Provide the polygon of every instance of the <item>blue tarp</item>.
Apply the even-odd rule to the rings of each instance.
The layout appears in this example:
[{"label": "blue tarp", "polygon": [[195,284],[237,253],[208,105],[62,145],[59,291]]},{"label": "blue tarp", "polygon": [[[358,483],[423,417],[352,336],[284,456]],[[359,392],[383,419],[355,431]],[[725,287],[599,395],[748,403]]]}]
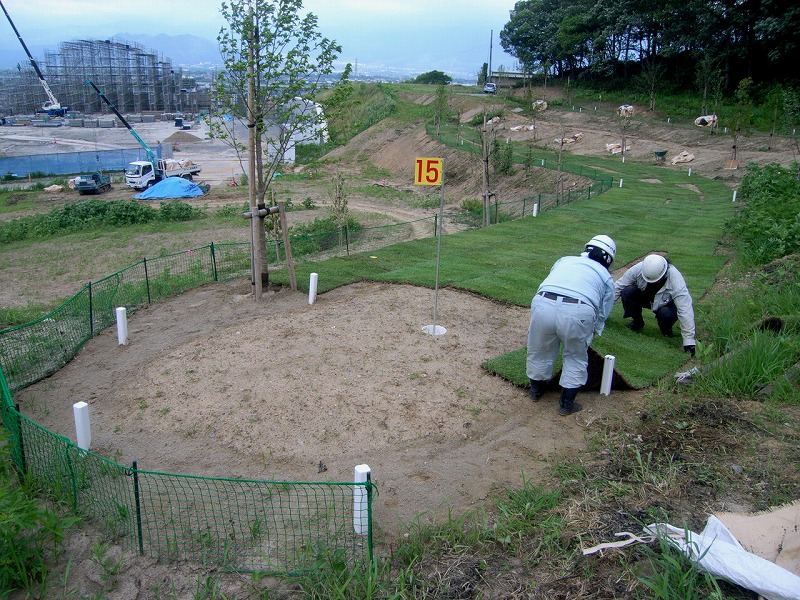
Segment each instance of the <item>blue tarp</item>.
[{"label": "blue tarp", "polygon": [[176,198],[189,198],[203,196],[204,194],[203,190],[195,184],[185,179],[178,177],[170,177],[163,180],[141,193],[134,196],[135,199],[146,200]]}]

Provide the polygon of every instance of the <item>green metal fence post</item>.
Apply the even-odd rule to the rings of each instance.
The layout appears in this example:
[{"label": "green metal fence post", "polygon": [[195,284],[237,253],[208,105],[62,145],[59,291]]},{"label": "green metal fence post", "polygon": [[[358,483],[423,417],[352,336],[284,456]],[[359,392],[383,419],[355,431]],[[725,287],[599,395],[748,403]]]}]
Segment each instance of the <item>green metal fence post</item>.
[{"label": "green metal fence post", "polygon": [[140,492],[138,474],[138,468],[137,461],[133,461],[132,464],[131,472],[134,484],[134,493],[136,513],[137,533],[139,549],[139,553],[144,555],[143,536],[142,521],[140,497]]},{"label": "green metal fence post", "polygon": [[365,486],[367,494],[368,528],[367,537],[368,557],[370,564],[373,562],[373,527],[372,529],[373,517],[372,505],[373,499],[373,485],[371,481],[371,473],[367,472],[367,480]]},{"label": "green metal fence post", "polygon": [[15,404],[15,409],[17,413],[17,432],[19,441],[18,446],[19,446],[20,458],[19,472],[20,478],[24,477],[27,471],[27,468],[25,450],[22,428],[22,422],[19,404]]},{"label": "green metal fence post", "polygon": [[349,245],[349,227],[345,226],[344,230],[345,234],[346,248],[347,256],[350,256]]},{"label": "green metal fence post", "polygon": [[218,281],[217,266],[216,267],[215,252],[214,243],[212,242],[210,246],[211,258],[213,276],[213,280],[216,282]]},{"label": "green metal fence post", "polygon": [[147,258],[144,256],[143,261],[145,274],[146,288],[147,292],[148,304],[152,303],[151,302],[151,294],[150,287],[148,270],[147,265]]},{"label": "green metal fence post", "polygon": [[88,285],[89,301],[89,324],[90,338],[94,336],[93,329],[94,322],[93,307],[93,300],[92,285],[90,281]]},{"label": "green metal fence post", "polygon": [[65,443],[64,447],[68,469],[72,486],[72,498],[73,496],[72,508],[77,511],[78,501],[78,486],[77,477],[70,454],[70,445]]},{"label": "green metal fence post", "polygon": [[435,238],[438,234],[438,215],[435,214],[434,217],[434,230],[433,235]]}]

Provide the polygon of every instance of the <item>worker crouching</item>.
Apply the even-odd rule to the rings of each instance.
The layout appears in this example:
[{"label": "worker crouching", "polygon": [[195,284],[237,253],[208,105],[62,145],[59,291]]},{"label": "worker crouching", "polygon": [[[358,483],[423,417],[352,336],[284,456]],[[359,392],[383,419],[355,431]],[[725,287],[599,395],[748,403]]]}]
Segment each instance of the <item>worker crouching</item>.
[{"label": "worker crouching", "polygon": [[643,309],[647,308],[653,312],[662,335],[670,338],[674,337],[673,326],[679,320],[684,351],[694,357],[696,344],[695,335],[695,324],[692,299],[682,274],[665,257],[658,254],[650,254],[642,261],[632,266],[615,284],[615,298],[621,299],[624,311],[623,318],[633,319],[626,326],[633,331],[640,331],[644,326]]}]

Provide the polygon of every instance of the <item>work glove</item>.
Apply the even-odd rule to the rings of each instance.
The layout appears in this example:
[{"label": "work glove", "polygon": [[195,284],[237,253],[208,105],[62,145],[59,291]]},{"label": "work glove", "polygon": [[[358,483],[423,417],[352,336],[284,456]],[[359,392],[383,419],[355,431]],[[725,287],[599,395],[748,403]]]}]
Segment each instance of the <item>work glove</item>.
[{"label": "work glove", "polygon": [[684,345],[683,348],[684,351],[690,354],[691,357],[695,357],[695,345]]}]

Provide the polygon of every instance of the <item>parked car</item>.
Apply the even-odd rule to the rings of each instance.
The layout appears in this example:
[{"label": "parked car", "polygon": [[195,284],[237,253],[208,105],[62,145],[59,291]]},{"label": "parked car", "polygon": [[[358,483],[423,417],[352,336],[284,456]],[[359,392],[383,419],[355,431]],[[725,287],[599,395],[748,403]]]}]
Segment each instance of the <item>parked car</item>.
[{"label": "parked car", "polygon": [[491,82],[487,82],[484,86],[483,91],[485,93],[496,94],[497,92],[497,86],[496,84]]}]

